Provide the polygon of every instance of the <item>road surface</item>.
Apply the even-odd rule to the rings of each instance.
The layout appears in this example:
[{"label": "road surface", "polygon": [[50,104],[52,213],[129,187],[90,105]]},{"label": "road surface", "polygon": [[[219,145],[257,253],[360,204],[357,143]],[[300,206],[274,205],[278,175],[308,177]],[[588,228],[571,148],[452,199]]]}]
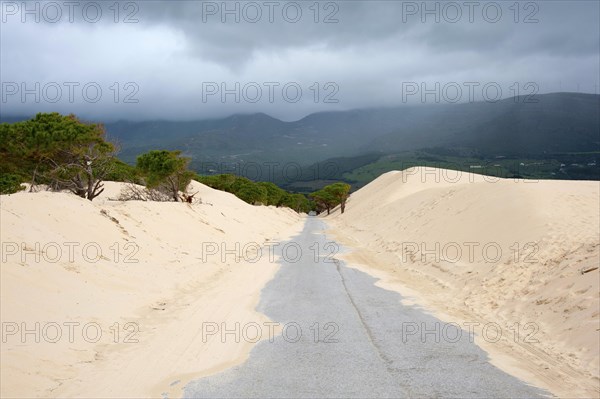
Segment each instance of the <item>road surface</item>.
[{"label": "road surface", "polygon": [[[323,233],[325,225],[319,218],[309,217],[301,234],[293,239],[287,250],[288,254],[276,276],[263,290],[258,310],[285,327],[283,336],[278,336],[271,342],[264,340],[256,344],[246,362],[221,373],[188,383],[184,392],[187,398],[243,397],[266,398],[316,398],[333,397],[394,398],[427,397],[518,398],[544,397],[549,395],[492,366],[486,354],[474,344],[468,330],[459,330],[453,325],[447,325],[416,306],[405,306],[400,303],[401,295],[375,286],[376,279],[330,258],[332,240]],[[292,263],[297,247],[302,247],[302,258]],[[316,246],[319,246],[319,258],[315,259]]]}]

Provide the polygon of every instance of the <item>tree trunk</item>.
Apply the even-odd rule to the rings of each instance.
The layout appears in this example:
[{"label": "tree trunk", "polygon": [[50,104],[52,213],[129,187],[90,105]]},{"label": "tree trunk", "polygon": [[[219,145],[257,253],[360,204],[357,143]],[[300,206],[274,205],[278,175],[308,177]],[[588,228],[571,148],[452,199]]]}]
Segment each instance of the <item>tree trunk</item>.
[{"label": "tree trunk", "polygon": [[92,169],[91,168],[91,162],[87,165],[86,169],[87,179],[87,191],[86,196],[88,200],[92,201],[94,197],[94,189],[95,183]]},{"label": "tree trunk", "polygon": [[36,184],[37,171],[38,171],[39,164],[37,164],[34,170],[32,178],[30,187],[29,192],[33,192],[34,188]]}]

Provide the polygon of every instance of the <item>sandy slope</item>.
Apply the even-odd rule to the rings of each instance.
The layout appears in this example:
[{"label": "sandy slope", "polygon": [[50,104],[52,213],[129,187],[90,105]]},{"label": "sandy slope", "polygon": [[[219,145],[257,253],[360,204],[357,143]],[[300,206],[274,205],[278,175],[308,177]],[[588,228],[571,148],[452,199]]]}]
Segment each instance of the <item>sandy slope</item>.
[{"label": "sandy slope", "polygon": [[[414,300],[436,310],[446,321],[457,321],[466,329],[466,322],[482,323],[474,330],[480,344],[490,352],[498,365],[563,397],[600,397],[599,354],[600,333],[599,270],[581,274],[579,270],[597,267],[600,262],[600,182],[546,181],[529,182],[486,178],[478,175],[427,168],[414,168],[403,172],[388,172],[352,195],[343,216],[337,210],[327,219],[342,242],[360,248],[346,257],[381,279],[381,286],[411,294]],[[502,337],[496,342],[495,325],[502,327]],[[483,326],[491,322],[496,324],[484,333]]]},{"label": "sandy slope", "polygon": [[[1,352],[1,397],[69,397],[159,397],[164,391],[176,395],[188,379],[214,372],[244,360],[253,344],[242,339],[228,339],[222,344],[220,333],[202,336],[202,328],[227,323],[226,327],[235,330],[235,323],[262,322],[268,319],[254,311],[260,290],[275,273],[277,264],[269,259],[268,252],[258,253],[257,248],[269,241],[287,238],[301,229],[301,217],[290,210],[251,206],[231,195],[193,182],[203,203],[193,205],[170,203],[109,201],[118,196],[121,184],[107,182],[107,193],[92,202],[62,193],[20,193],[0,198],[2,243],[1,294],[2,347]],[[223,242],[233,252],[221,259]],[[34,331],[23,335],[24,328]]]}]

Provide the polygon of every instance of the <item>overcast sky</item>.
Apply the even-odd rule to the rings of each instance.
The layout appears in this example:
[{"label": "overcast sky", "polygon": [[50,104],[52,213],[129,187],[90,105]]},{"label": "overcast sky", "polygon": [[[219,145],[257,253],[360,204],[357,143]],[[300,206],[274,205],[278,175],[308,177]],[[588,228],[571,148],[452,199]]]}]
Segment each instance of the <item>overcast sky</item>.
[{"label": "overcast sky", "polygon": [[51,2],[2,1],[1,46],[2,115],[27,114],[43,111],[57,111],[103,121],[154,119],[186,120],[219,117],[241,112],[263,112],[284,120],[296,120],[312,112],[416,103],[487,101],[523,94],[565,91],[598,93],[600,66],[600,10],[598,1],[477,2],[325,1],[259,1],[255,2],[151,1],[111,2],[61,1]]}]

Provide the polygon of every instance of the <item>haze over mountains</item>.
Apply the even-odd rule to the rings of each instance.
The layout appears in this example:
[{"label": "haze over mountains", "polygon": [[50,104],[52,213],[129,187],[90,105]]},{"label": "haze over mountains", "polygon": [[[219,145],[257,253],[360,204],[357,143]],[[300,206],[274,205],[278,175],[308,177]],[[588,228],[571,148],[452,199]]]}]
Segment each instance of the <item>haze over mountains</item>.
[{"label": "haze over mountains", "polygon": [[428,104],[390,108],[381,108],[311,114],[295,122],[284,122],[261,113],[249,115],[235,115],[222,119],[187,122],[152,121],[148,122],[118,122],[105,125],[108,133],[123,144],[122,158],[129,161],[149,148],[165,147],[182,149],[197,162],[202,161],[278,162],[291,161],[307,164],[333,157],[355,155],[370,152],[381,152],[385,153],[434,147],[463,148],[469,152],[484,155],[525,155],[561,152],[587,152],[600,150],[600,95],[569,93],[558,93],[532,97],[517,97],[493,103],[481,102],[461,104]]},{"label": "haze over mountains", "polygon": [[[530,97],[523,96],[506,99],[495,103],[479,102],[456,104],[434,104],[315,113],[293,122],[284,122],[263,113],[230,116],[226,118],[195,121],[152,121],[138,122],[122,121],[106,124],[107,135],[122,145],[119,157],[134,164],[136,156],[151,149],[181,150],[192,159],[191,167],[202,173],[229,172],[243,174],[244,165],[255,163],[259,165],[295,163],[304,167],[320,162],[335,163],[335,172],[327,178],[344,178],[343,173],[376,161],[385,155],[425,149],[436,156],[484,159],[510,158],[521,159],[555,159],[554,169],[562,168],[561,163],[577,164],[579,158],[573,158],[574,154],[585,155],[581,163],[587,169],[571,176],[566,174],[557,178],[598,178],[599,172],[597,159],[600,152],[600,95],[572,93],[556,93]],[[320,180],[307,171],[293,181]],[[258,180],[270,178],[264,173],[252,172]],[[279,171],[274,178],[279,183],[286,184]]]}]

